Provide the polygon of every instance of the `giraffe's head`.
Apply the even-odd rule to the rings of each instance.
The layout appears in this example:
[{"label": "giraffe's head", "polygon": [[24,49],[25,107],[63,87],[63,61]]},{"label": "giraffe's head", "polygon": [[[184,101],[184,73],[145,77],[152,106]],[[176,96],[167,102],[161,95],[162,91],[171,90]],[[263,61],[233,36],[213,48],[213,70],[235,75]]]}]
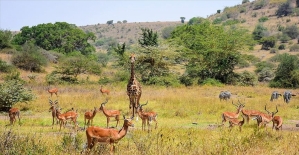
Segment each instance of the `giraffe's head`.
[{"label": "giraffe's head", "polygon": [[131,63],[134,63],[136,59],[135,56],[135,54],[131,54],[130,59]]}]

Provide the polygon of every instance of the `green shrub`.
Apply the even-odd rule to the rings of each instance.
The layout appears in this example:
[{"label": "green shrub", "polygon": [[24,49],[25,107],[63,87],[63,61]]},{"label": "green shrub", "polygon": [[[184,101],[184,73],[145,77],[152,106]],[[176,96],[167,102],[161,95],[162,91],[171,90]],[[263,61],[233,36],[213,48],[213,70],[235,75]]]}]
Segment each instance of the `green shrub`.
[{"label": "green shrub", "polygon": [[236,19],[232,20],[228,20],[223,23],[224,26],[237,24],[241,22],[240,21]]},{"label": "green shrub", "polygon": [[278,50],[275,48],[271,48],[270,51],[271,54],[276,53],[277,53]]},{"label": "green shrub", "polygon": [[191,77],[187,75],[184,75],[179,78],[180,82],[186,86],[192,86],[194,83],[194,79],[193,78],[189,78]]},{"label": "green shrub", "polygon": [[105,77],[100,79],[99,79],[98,83],[102,85],[105,85],[112,82],[111,81],[109,78]]},{"label": "green shrub", "polygon": [[218,80],[210,78],[208,78],[204,80],[201,84],[201,85],[214,86],[220,86],[218,87],[223,86],[225,85]]},{"label": "green shrub", "polygon": [[254,5],[253,10],[257,10],[262,8],[267,5],[267,0],[255,0],[254,3]]},{"label": "green shrub", "polygon": [[14,70],[15,70],[14,66],[7,64],[4,60],[3,62],[0,58],[0,72],[7,73],[9,73],[13,71]]},{"label": "green shrub", "polygon": [[256,82],[257,80],[254,74],[247,71],[245,71],[239,74],[237,74],[237,85],[244,86],[252,86],[256,85]]},{"label": "green shrub", "polygon": [[262,17],[257,20],[260,22],[264,22],[268,20],[268,17]]},{"label": "green shrub", "polygon": [[280,44],[282,45],[279,45],[278,49],[280,50],[284,50],[285,49],[285,45],[284,44]]}]

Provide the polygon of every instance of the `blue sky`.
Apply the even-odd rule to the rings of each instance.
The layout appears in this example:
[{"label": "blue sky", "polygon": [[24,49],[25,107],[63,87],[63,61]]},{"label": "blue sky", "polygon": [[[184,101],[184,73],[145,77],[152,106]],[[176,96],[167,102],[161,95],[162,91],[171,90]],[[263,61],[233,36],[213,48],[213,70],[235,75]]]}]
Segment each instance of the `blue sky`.
[{"label": "blue sky", "polygon": [[180,21],[180,17],[185,17],[186,22],[193,17],[203,17],[205,18],[209,15],[216,13],[217,10],[222,10],[226,7],[229,7],[241,4],[242,0],[0,0],[0,29],[7,30],[16,31],[20,30],[23,26],[33,26],[44,23],[66,22],[80,26],[91,25],[100,23],[105,25],[108,20],[113,20],[114,23],[125,20],[129,23],[134,22],[144,22],[167,21]]}]

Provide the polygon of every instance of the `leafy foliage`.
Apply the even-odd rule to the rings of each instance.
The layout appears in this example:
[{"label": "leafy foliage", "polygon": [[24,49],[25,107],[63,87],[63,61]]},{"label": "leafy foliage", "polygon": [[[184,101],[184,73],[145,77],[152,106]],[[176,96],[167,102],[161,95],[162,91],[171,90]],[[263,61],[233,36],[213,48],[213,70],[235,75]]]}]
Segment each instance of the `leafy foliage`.
[{"label": "leafy foliage", "polygon": [[138,43],[143,47],[156,46],[158,46],[158,36],[157,32],[153,32],[153,30],[151,29],[145,28],[141,28],[142,32],[141,34],[141,38],[138,39]]},{"label": "leafy foliage", "polygon": [[292,14],[292,8],[290,4],[290,1],[286,1],[288,2],[281,4],[276,12],[276,16],[280,17],[284,16],[288,16],[288,15]]},{"label": "leafy foliage", "polygon": [[191,18],[188,22],[189,25],[200,24],[206,20],[205,18],[199,17],[195,17]]},{"label": "leafy foliage", "polygon": [[91,59],[87,58],[83,56],[71,56],[62,61],[56,68],[47,78],[48,83],[51,84],[54,82],[60,82],[67,81],[65,82],[75,83],[77,82],[77,78],[79,74],[86,73],[100,74],[101,70],[100,71],[100,66],[98,63]]},{"label": "leafy foliage", "polygon": [[22,51],[20,51],[12,56],[12,64],[13,64],[17,67],[22,69],[25,70],[33,72],[42,72],[42,67],[46,65],[47,63],[47,61],[43,54],[41,53],[41,49],[30,42],[26,42],[22,47]]},{"label": "leafy foliage", "polygon": [[270,84],[270,87],[274,87],[297,88],[299,84],[297,80],[296,81],[297,77],[293,77],[297,75],[299,68],[299,60],[297,56],[290,55],[286,53],[281,55],[280,56],[280,63],[277,69],[275,74],[276,74],[273,80]]},{"label": "leafy foliage", "polygon": [[13,43],[19,45],[23,45],[25,42],[33,40],[36,45],[46,50],[54,50],[63,53],[69,53],[75,51],[80,51],[84,55],[90,54],[95,51],[94,47],[87,42],[90,40],[95,40],[95,37],[93,33],[86,33],[72,24],[69,24],[65,22],[57,22],[54,24],[50,23],[46,24],[40,24],[36,26],[31,27],[25,26],[21,28],[21,33],[17,34],[13,39]]},{"label": "leafy foliage", "polygon": [[234,75],[233,71],[236,64],[238,64],[240,57],[240,53],[238,50],[244,49],[247,45],[247,43],[251,42],[250,38],[245,30],[232,27],[227,29],[225,27],[221,26],[214,25],[207,21],[201,24],[191,25],[186,25],[177,27],[172,34],[171,41],[179,46],[183,46],[185,47],[183,55],[187,60],[188,62],[186,66],[186,72],[190,78],[197,79],[199,84],[206,79],[209,78],[215,79],[225,83],[229,82],[229,77]]},{"label": "leafy foliage", "polygon": [[274,36],[269,36],[271,37],[263,37],[260,41],[261,45],[262,43],[262,48],[260,49],[265,50],[269,50],[269,49],[274,47],[276,43],[277,40],[276,39]]},{"label": "leafy foliage", "polygon": [[11,31],[7,30],[1,30],[0,28],[0,50],[6,48],[10,48],[12,47],[11,42],[12,38],[12,34]]},{"label": "leafy foliage", "polygon": [[253,32],[252,31],[253,37],[254,40],[259,40],[264,37],[267,31],[267,28],[260,24],[258,24],[255,28]]},{"label": "leafy foliage", "polygon": [[294,39],[298,37],[299,35],[299,30],[297,26],[295,25],[290,25],[292,26],[288,26],[284,29],[283,34],[289,35],[288,36],[292,39]]},{"label": "leafy foliage", "polygon": [[15,104],[19,102],[27,102],[33,100],[35,96],[31,93],[31,90],[25,88],[23,82],[22,82],[18,80],[11,80],[0,83],[0,106],[3,107],[11,107]]},{"label": "leafy foliage", "polygon": [[0,58],[0,72],[8,73],[12,72],[15,68],[14,66],[7,64],[4,60],[3,62]]},{"label": "leafy foliage", "polygon": [[167,27],[163,29],[162,32],[162,37],[163,39],[167,39],[171,36],[171,32],[176,28],[174,27]]}]

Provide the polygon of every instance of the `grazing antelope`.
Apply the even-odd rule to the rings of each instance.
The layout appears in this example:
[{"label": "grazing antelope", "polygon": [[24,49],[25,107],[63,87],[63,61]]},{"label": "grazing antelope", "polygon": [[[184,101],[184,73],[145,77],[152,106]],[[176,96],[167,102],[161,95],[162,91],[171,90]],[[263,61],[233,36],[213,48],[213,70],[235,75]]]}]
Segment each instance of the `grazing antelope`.
[{"label": "grazing antelope", "polygon": [[233,126],[239,126],[240,133],[242,131],[242,127],[245,122],[245,119],[243,115],[241,115],[243,119],[242,121],[238,120],[237,118],[231,119],[229,121],[230,126],[229,124],[230,130],[231,130]]},{"label": "grazing antelope", "polygon": [[111,155],[114,151],[115,149],[115,147],[113,144],[118,142],[119,141],[127,134],[128,128],[129,126],[134,127],[134,124],[132,123],[133,117],[129,118],[131,119],[126,119],[123,115],[124,121],[123,127],[120,130],[103,128],[94,126],[91,126],[86,129],[87,143],[88,149],[92,149],[95,145],[98,142],[103,143],[107,143],[111,146],[110,151]]},{"label": "grazing antelope", "polygon": [[110,94],[110,90],[106,89],[103,89],[103,88],[102,84],[100,87],[100,91],[102,94],[106,94],[109,95]]},{"label": "grazing antelope", "polygon": [[269,112],[266,108],[266,104],[265,106],[265,112],[266,110],[268,114],[261,114],[255,117],[256,118],[253,118],[257,120],[257,124],[258,128],[262,127],[262,126],[266,127],[267,124],[272,121],[275,114],[278,113],[277,105],[276,108],[276,112]]},{"label": "grazing antelope", "polygon": [[14,124],[16,120],[16,116],[18,116],[19,122],[20,124],[20,115],[19,117],[20,113],[20,110],[17,108],[11,108],[9,111],[10,125],[14,125]]},{"label": "grazing antelope", "polygon": [[108,109],[104,108],[105,104],[109,101],[107,99],[103,104],[102,102],[100,109],[99,107],[99,111],[103,111],[103,114],[106,116],[107,120],[107,128],[109,128],[110,117],[115,117],[116,121],[117,121],[116,126],[117,127],[119,122],[120,112],[119,110],[106,110]]},{"label": "grazing antelope", "polygon": [[55,100],[53,104],[53,102],[49,97],[49,103],[51,107],[49,108],[49,112],[52,112],[52,120],[53,118],[52,124],[52,128],[53,128],[55,120],[56,120],[56,124],[58,124],[58,120],[59,121],[56,113],[56,109],[58,106],[58,100]]},{"label": "grazing antelope", "polygon": [[274,116],[272,120],[273,123],[272,130],[275,128],[277,130],[282,130],[282,125],[283,121],[281,117],[279,116]]},{"label": "grazing antelope", "polygon": [[270,101],[272,101],[277,100],[279,96],[282,96],[279,92],[275,91],[273,91],[271,95]]},{"label": "grazing antelope", "polygon": [[88,120],[87,124],[88,126],[91,125],[92,126],[93,119],[95,116],[97,112],[98,111],[96,107],[94,107],[94,111],[93,112],[89,111],[84,114],[84,128],[85,130],[86,120]]},{"label": "grazing antelope", "polygon": [[238,118],[240,113],[245,106],[245,105],[240,103],[240,101],[238,105],[234,104],[232,100],[232,104],[236,106],[237,107],[237,111],[235,112],[224,112],[222,115],[222,125],[224,125],[224,121],[225,122],[230,119],[236,119]]},{"label": "grazing antelope", "polygon": [[149,120],[148,124],[152,121],[156,122],[155,123],[155,130],[157,127],[157,122],[158,124],[157,119],[158,114],[157,113],[152,111],[150,112],[144,112],[143,108],[141,108],[149,103],[147,102],[146,104],[140,105],[137,109],[137,111],[140,118],[141,116],[139,115],[148,115],[149,117],[149,118],[148,122]]},{"label": "grazing antelope", "polygon": [[58,94],[58,88],[51,88],[50,90],[50,85],[47,89],[48,93],[52,94],[51,95],[51,98],[53,94],[55,94],[57,98]]},{"label": "grazing antelope", "polygon": [[255,117],[261,114],[265,114],[257,110],[250,110],[242,109],[241,111],[243,116],[246,118],[247,124],[249,123],[250,117]]},{"label": "grazing antelope", "polygon": [[61,131],[62,124],[65,128],[66,122],[67,120],[71,120],[74,124],[75,131],[76,129],[77,123],[78,113],[74,111],[69,111],[65,113],[61,114],[60,109],[58,108],[56,108],[56,115],[59,120],[60,126],[60,130],[58,131]]}]

